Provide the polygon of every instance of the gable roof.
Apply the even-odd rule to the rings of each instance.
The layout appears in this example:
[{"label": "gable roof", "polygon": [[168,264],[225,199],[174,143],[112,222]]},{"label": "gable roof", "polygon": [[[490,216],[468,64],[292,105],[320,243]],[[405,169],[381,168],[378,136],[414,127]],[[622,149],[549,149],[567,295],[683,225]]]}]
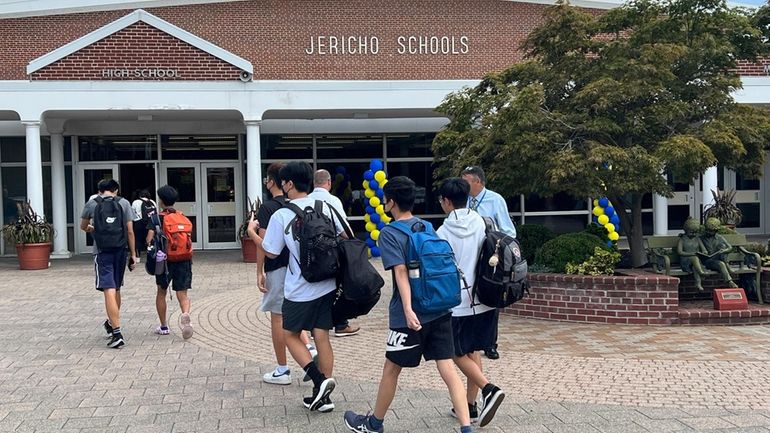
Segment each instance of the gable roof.
[{"label": "gable roof", "polygon": [[137,9],[133,12],[46,54],[31,61],[26,68],[27,74],[31,74],[98,41],[118,32],[140,21],[189,44],[246,72],[253,75],[253,65],[248,61],[164,20],[141,9]]}]

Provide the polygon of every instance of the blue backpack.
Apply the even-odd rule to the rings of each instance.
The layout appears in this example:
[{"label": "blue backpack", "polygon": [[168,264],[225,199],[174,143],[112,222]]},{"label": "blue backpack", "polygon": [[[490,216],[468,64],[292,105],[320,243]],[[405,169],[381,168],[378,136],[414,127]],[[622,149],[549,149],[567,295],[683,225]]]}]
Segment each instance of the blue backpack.
[{"label": "blue backpack", "polygon": [[389,225],[408,236],[410,240],[406,263],[408,271],[412,295],[412,307],[415,312],[422,313],[435,313],[449,310],[461,303],[460,281],[461,277],[451,246],[447,241],[438,237],[431,224],[425,221],[419,221],[410,226],[403,222],[395,221]]}]

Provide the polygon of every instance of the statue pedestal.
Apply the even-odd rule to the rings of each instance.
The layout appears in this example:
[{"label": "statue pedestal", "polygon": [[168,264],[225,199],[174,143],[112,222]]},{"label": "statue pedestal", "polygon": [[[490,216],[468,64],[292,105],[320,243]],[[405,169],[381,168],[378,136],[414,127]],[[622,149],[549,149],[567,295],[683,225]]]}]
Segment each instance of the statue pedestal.
[{"label": "statue pedestal", "polygon": [[720,289],[714,289],[713,295],[714,297],[714,310],[741,310],[749,308],[745,291],[741,288],[722,288]]}]

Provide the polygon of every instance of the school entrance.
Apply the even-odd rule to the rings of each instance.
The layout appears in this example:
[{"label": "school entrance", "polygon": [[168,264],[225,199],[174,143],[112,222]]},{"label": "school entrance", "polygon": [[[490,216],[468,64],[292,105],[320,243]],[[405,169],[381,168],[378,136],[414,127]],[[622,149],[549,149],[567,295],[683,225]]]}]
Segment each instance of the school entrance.
[{"label": "school entrance", "polygon": [[[119,195],[133,202],[140,190],[148,190],[153,198],[158,187],[168,184],[179,190],[179,200],[174,207],[188,216],[194,225],[193,240],[195,249],[221,249],[238,248],[237,229],[243,214],[244,180],[243,166],[238,158],[240,135],[220,135],[84,136],[76,137],[73,141],[74,153],[80,157],[75,166],[75,211],[78,217],[88,199],[97,192],[96,186],[100,180],[112,178],[118,181],[120,186]],[[80,230],[75,230],[75,252],[80,253],[90,252],[93,245],[91,236]],[[122,159],[106,162],[93,159],[112,159],[118,157]]]}]

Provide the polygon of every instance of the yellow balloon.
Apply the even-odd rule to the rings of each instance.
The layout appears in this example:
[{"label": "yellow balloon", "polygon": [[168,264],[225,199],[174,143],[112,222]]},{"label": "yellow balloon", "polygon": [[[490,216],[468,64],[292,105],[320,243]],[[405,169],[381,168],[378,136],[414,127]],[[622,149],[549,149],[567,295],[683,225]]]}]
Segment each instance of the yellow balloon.
[{"label": "yellow balloon", "polygon": [[363,189],[366,190],[366,189],[370,189],[369,181],[365,180],[364,180],[362,184],[363,185]]},{"label": "yellow balloon", "polygon": [[384,188],[384,187],[388,182],[388,180],[387,179],[383,179],[383,180],[379,182],[379,184],[380,188]]},{"label": "yellow balloon", "polygon": [[617,241],[618,240],[620,236],[619,235],[616,231],[614,231],[608,234],[608,238],[613,241]]},{"label": "yellow balloon", "polygon": [[367,222],[365,226],[367,232],[371,232],[377,229],[375,224],[371,222]]},{"label": "yellow balloon", "polygon": [[383,215],[385,214],[384,207],[383,205],[378,205],[375,209],[376,213],[382,216]]},{"label": "yellow balloon", "polygon": [[374,178],[377,182],[381,182],[385,180],[386,179],[386,175],[384,171],[380,170],[376,172],[375,171]]},{"label": "yellow balloon", "polygon": [[593,201],[593,205],[594,207],[598,207],[599,206],[598,199],[594,199]]},{"label": "yellow balloon", "polygon": [[604,227],[608,232],[609,233],[614,233],[616,229],[613,223],[608,223],[604,225]]},{"label": "yellow balloon", "polygon": [[604,214],[604,209],[601,207],[597,206],[593,208],[593,214],[598,217],[599,216]]},{"label": "yellow balloon", "polygon": [[598,223],[603,226],[607,224],[609,221],[609,217],[606,215],[602,215],[598,216]]},{"label": "yellow balloon", "polygon": [[374,191],[374,190],[367,188],[364,193],[367,198],[371,198],[375,196],[376,194]]},{"label": "yellow balloon", "polygon": [[374,208],[375,208],[381,204],[380,200],[378,197],[374,196],[369,199],[370,206]]},{"label": "yellow balloon", "polygon": [[370,223],[371,221],[370,215],[369,214],[365,214],[367,215],[364,215],[364,219],[366,223]]},{"label": "yellow balloon", "polygon": [[370,236],[372,240],[377,241],[380,235],[380,231],[375,229],[371,232]]},{"label": "yellow balloon", "polygon": [[393,219],[386,215],[383,215],[381,218],[383,222],[388,223]]}]

